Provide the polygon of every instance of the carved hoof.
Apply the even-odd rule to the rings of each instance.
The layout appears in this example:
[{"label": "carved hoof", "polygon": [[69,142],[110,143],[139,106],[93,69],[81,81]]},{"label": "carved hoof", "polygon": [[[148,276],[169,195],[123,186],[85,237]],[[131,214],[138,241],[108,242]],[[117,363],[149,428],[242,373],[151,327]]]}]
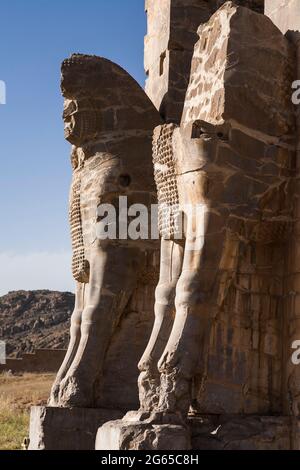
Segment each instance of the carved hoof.
[{"label": "carved hoof", "polygon": [[60,382],[56,381],[55,381],[51,389],[50,398],[49,396],[48,405],[50,407],[58,407],[59,405],[59,396],[60,386]]},{"label": "carved hoof", "polygon": [[93,394],[92,387],[87,387],[86,382],[88,381],[80,380],[74,375],[70,375],[63,379],[60,385],[59,398],[59,406],[65,407],[86,408],[90,408],[94,406],[94,399]]},{"label": "carved hoof", "polygon": [[144,371],[140,373],[138,380],[139,395],[140,401],[143,409],[150,410],[154,409],[158,405],[160,382],[160,378],[159,373],[153,374],[149,371]]}]

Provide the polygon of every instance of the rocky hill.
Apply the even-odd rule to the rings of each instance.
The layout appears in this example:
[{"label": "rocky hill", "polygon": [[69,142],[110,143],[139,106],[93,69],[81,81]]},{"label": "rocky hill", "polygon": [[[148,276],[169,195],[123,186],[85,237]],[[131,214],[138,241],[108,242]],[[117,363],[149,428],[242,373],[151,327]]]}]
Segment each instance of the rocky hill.
[{"label": "rocky hill", "polygon": [[74,305],[74,294],[67,292],[57,292],[43,290],[39,291],[21,291],[11,292],[4,296],[0,297],[0,340],[6,341],[7,347],[7,355],[14,356],[18,356],[25,352],[31,352],[35,349],[40,348],[48,348],[59,349],[67,347],[69,335],[69,321]]}]

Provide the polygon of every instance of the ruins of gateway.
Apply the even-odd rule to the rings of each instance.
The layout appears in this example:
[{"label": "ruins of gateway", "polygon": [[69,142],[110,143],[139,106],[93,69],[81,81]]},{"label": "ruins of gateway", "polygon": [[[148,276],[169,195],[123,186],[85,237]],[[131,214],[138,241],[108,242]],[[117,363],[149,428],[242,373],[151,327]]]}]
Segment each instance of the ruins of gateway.
[{"label": "ruins of gateway", "polygon": [[[300,367],[291,360],[293,343],[300,340],[300,229],[299,214],[300,123],[299,108],[292,101],[293,84],[300,76],[300,6],[298,0],[146,0],[148,31],[145,41],[146,92],[125,71],[105,58],[75,54],[62,63],[62,93],[64,97],[65,138],[72,144],[71,156],[73,175],[70,197],[70,220],[73,250],[73,274],[77,284],[75,309],[72,316],[69,347],[52,389],[48,406],[32,408],[30,430],[30,449],[109,450],[300,449]],[[109,203],[117,207],[119,196],[126,196],[130,204],[143,204],[148,208],[158,200],[158,221],[160,240],[99,240],[95,234],[99,204]],[[184,212],[187,205],[203,207],[202,218]],[[176,236],[178,214],[186,215],[182,237]],[[201,223],[201,240],[191,230]]]}]

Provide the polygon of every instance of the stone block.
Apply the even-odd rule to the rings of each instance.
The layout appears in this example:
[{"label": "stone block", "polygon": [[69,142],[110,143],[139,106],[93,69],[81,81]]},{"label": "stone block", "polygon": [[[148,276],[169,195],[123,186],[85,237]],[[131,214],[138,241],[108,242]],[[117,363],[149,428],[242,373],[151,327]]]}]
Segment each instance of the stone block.
[{"label": "stone block", "polygon": [[[192,55],[194,46],[198,38],[197,33],[199,26],[205,24],[211,16],[226,0],[147,0],[145,4],[148,21],[148,30],[145,39],[145,69],[148,76],[146,83],[146,92],[162,115],[166,118],[166,122],[179,123],[181,118],[184,101],[189,78]],[[263,13],[263,0],[236,0],[236,4],[250,8],[256,12]],[[183,82],[178,87],[178,79],[179,75]],[[174,104],[174,94],[178,96]]]},{"label": "stone block", "polygon": [[233,415],[223,415],[204,415],[188,418],[188,428],[176,425],[157,425],[146,423],[125,421],[121,420],[109,422],[99,428],[96,440],[96,450],[186,450],[190,449],[195,450],[300,450],[300,419],[284,416]]},{"label": "stone block", "polygon": [[109,422],[99,428],[96,439],[96,450],[190,450],[190,437],[189,430],[183,426],[170,424],[152,424],[140,422],[129,422],[120,420]]},{"label": "stone block", "polygon": [[193,450],[300,450],[300,422],[295,418],[284,416],[263,416],[231,415],[216,416],[212,415],[189,419],[192,438],[192,446]]},{"label": "stone block", "polygon": [[112,419],[117,419],[122,417],[122,412],[117,410],[99,409],[67,408],[61,408],[36,406],[31,408],[30,425],[30,443],[29,450],[93,450],[95,446],[95,440],[98,426]]}]

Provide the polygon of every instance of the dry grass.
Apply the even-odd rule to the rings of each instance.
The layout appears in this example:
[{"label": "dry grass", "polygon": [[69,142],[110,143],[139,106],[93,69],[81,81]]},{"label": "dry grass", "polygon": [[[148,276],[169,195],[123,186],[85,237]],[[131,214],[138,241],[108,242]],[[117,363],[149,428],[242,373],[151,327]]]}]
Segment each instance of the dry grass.
[{"label": "dry grass", "polygon": [[28,435],[29,415],[30,407],[34,405],[41,405],[46,403],[48,398],[51,386],[54,380],[54,374],[26,374],[15,376],[3,372],[0,376],[0,450],[15,450],[20,449],[24,438]]}]

